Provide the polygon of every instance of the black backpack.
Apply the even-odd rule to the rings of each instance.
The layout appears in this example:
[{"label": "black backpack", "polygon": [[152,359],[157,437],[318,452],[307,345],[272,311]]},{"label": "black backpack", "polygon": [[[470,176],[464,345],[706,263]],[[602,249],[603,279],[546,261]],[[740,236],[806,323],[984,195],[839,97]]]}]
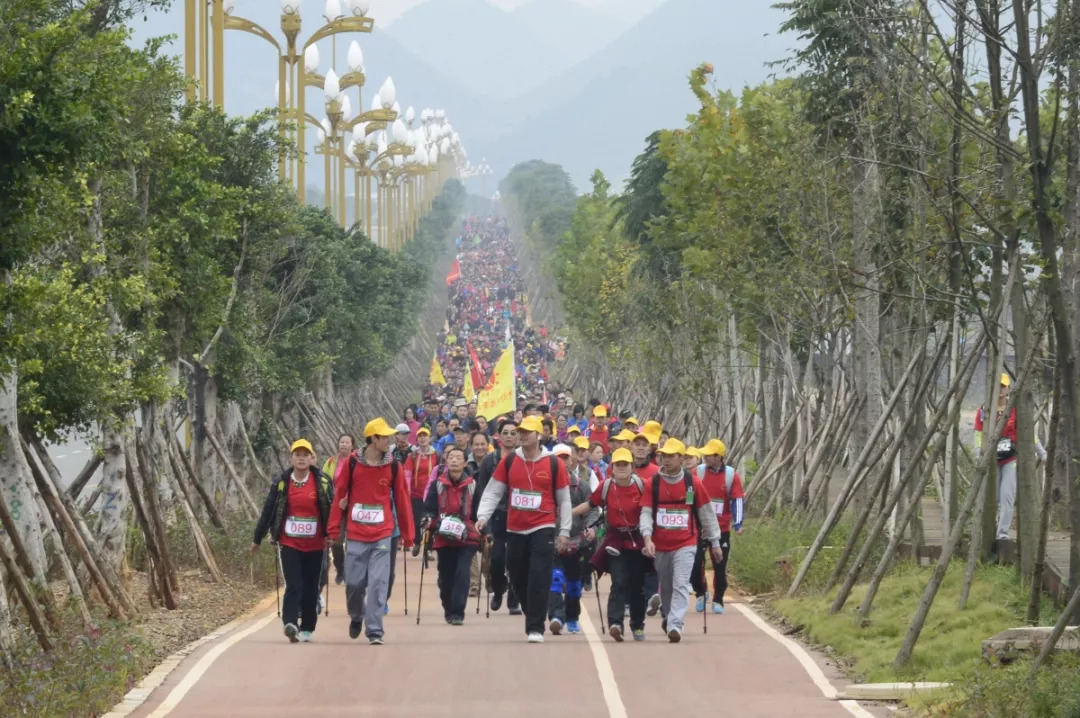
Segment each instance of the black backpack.
[{"label": "black backpack", "polygon": [[[556,486],[558,469],[558,457],[553,454],[549,455],[551,473],[552,489],[552,495],[553,503],[557,505],[556,494],[557,490]],[[503,460],[507,477],[507,485],[509,485],[509,477],[510,471],[516,457],[516,450],[510,452]]]},{"label": "black backpack", "polygon": [[[348,506],[352,505],[351,498],[352,479],[354,471],[358,463],[356,456],[352,454],[349,459],[349,471],[347,479],[347,496],[346,500],[347,504],[346,512],[346,516],[350,516]],[[395,458],[391,464],[392,479],[390,489],[391,512],[394,506],[394,488],[398,477],[399,465]]]},{"label": "black backpack", "polygon": [[[693,483],[692,476],[689,471],[683,470],[683,479],[687,496],[692,498],[692,503],[688,504],[685,498],[678,502],[669,501],[663,503],[667,504],[690,505],[691,509],[689,513],[689,527],[692,534],[696,536],[697,532],[695,513],[697,508],[699,507],[698,498],[693,490]],[[662,480],[657,473],[651,478],[652,486],[652,501],[654,512],[659,508],[661,502],[659,500],[659,482]]]}]

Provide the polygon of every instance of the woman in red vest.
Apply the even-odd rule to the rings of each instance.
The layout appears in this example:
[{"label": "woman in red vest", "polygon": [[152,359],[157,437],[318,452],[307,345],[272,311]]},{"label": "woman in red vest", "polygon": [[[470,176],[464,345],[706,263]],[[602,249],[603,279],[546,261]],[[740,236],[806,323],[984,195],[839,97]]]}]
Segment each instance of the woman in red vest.
[{"label": "woman in red vest", "polygon": [[469,593],[471,564],[479,546],[479,534],[475,526],[473,499],[476,485],[473,477],[465,471],[466,457],[464,451],[455,445],[446,451],[445,464],[428,491],[424,504],[424,527],[430,527],[434,538],[433,545],[437,554],[438,584],[446,622],[452,625],[463,625]]}]

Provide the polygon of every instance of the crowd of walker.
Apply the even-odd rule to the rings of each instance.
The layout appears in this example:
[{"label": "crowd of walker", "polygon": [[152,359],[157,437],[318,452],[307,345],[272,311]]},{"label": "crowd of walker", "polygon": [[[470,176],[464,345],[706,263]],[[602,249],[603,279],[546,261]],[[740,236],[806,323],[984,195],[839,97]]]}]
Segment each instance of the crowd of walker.
[{"label": "crowd of walker", "polygon": [[[464,221],[454,273],[448,279],[449,306],[437,356],[446,369],[443,383],[426,386],[423,405],[404,408],[402,422],[392,427],[383,417],[367,421],[360,445],[349,432],[338,437],[338,453],[318,468],[311,442],[301,437],[291,445],[291,467],[272,483],[254,532],[253,553],[268,534],[276,548],[286,589],[279,606],[286,636],[292,642],[311,642],[330,577],[345,587],[350,639],[364,634],[370,644],[382,644],[399,549],[423,556],[419,587],[433,559],[445,623],[462,626],[472,597],[479,603],[482,578],[488,594],[487,616],[506,605],[510,615],[523,615],[528,643],[542,643],[546,634],[581,633],[582,594],[593,590],[607,635],[623,643],[628,625],[632,640],[644,642],[646,617],[660,615],[661,633],[673,644],[681,641],[693,593],[696,612],[723,614],[732,534],[742,533],[744,513],[742,478],[728,462],[725,442],[715,437],[691,446],[666,432],[658,420],[639,421],[629,410],[596,399],[576,404],[572,391],[548,387],[547,363],[566,348],[543,328],[533,328],[504,220],[474,217]],[[513,341],[516,384],[521,390],[515,410],[496,417],[479,416],[476,401],[465,398],[469,381],[480,388],[497,355]],[[1012,414],[999,445],[999,536],[1008,534],[1015,486],[1016,428]],[[610,576],[606,612],[600,604],[598,578]],[[403,605],[407,616],[407,558]],[[1008,392],[1008,376],[1003,374],[1001,396]]]}]

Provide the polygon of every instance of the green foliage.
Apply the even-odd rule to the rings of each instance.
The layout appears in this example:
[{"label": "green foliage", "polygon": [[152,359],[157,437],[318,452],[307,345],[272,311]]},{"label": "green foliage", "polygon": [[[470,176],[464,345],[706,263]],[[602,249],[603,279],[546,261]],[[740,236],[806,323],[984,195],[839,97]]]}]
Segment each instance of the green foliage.
[{"label": "green foliage", "polygon": [[[1014,567],[984,566],[978,568],[966,609],[958,611],[957,606],[965,567],[962,562],[951,564],[940,592],[931,609],[923,636],[911,661],[898,673],[893,667],[893,661],[932,569],[900,561],[882,582],[866,626],[861,626],[854,613],[865,594],[865,585],[857,585],[843,610],[832,616],[827,611],[836,591],[776,602],[775,606],[790,622],[803,625],[807,636],[815,643],[832,646],[839,654],[853,659],[855,672],[862,681],[873,682],[900,680],[957,681],[971,679],[981,661],[981,641],[1005,629],[1023,624],[1028,591],[1021,586]],[[1045,605],[1044,617],[1052,622],[1054,614],[1051,606]]]},{"label": "green foliage", "polygon": [[13,670],[0,672],[0,711],[6,716],[72,716],[99,715],[110,710],[136,680],[149,670],[154,659],[153,649],[132,624],[103,621],[96,630],[88,632],[81,627],[77,613],[72,610],[65,618],[66,630],[53,651],[47,654],[41,653],[27,625],[14,630]]},{"label": "green foliage", "polygon": [[[740,589],[752,594],[762,594],[786,590],[817,532],[816,528],[803,529],[799,518],[792,518],[783,514],[776,517],[757,519],[747,524],[743,533],[736,538],[735,551],[730,569]],[[807,592],[819,591],[825,584],[834,567],[839,554],[835,547],[842,547],[850,532],[850,522],[841,521],[830,537],[829,548],[823,550],[813,564],[800,590]]]},{"label": "green foliage", "polygon": [[1005,667],[981,665],[973,677],[963,688],[963,696],[934,711],[932,715],[953,717],[976,716],[983,718],[1011,718],[1018,715],[1027,718],[1077,718],[1080,714],[1080,657],[1064,654],[1055,657],[1051,663],[1040,667],[1032,680],[1030,660],[1022,660]]}]

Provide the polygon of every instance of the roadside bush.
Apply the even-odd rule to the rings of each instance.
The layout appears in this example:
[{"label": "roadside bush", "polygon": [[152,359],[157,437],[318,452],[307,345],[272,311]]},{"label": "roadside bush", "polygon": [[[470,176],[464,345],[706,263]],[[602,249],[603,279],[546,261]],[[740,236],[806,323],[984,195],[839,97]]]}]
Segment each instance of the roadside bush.
[{"label": "roadside bush", "polygon": [[936,716],[986,718],[1012,718],[1019,715],[1028,718],[1080,718],[1080,656],[1060,655],[1049,665],[1044,665],[1036,674],[1033,680],[1029,678],[1030,660],[1020,661],[1005,667],[982,666],[965,687],[965,696],[932,712]]},{"label": "roadside bush", "polygon": [[71,613],[64,618],[67,629],[51,653],[45,654],[40,650],[31,631],[25,626],[14,627],[15,644],[12,656],[14,665],[11,671],[0,671],[0,716],[92,716],[106,712],[154,663],[154,651],[131,624],[99,619],[99,628],[89,633],[84,629],[77,614]]},{"label": "roadside bush", "polygon": [[[769,593],[787,589],[817,532],[817,525],[806,529],[801,528],[802,518],[782,513],[775,517],[763,519],[753,518],[747,522],[741,535],[733,536],[732,557],[728,568],[740,589],[751,594]],[[833,531],[825,548],[820,552],[803,584],[803,590],[810,592],[823,588],[850,533],[850,525],[843,520]]]}]

